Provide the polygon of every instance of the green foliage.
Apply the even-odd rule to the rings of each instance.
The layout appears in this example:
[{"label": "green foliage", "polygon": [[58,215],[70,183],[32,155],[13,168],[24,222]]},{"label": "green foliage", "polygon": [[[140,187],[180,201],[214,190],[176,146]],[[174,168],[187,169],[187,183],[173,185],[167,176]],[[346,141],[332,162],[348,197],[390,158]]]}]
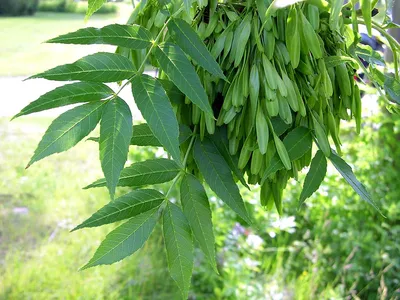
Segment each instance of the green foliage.
[{"label": "green foliage", "polygon": [[86,13],[86,18],[88,18],[95,12],[100,9],[107,0],[88,0],[88,9]]},{"label": "green foliage", "polygon": [[158,213],[156,208],[137,215],[133,218],[131,218],[125,223],[121,225],[109,233],[96,251],[94,255],[86,265],[82,267],[82,270],[88,268],[98,265],[111,264],[116,262],[132,254],[142,247],[149,237],[155,226],[156,226]]},{"label": "green foliage", "polygon": [[207,97],[206,93],[194,68],[182,50],[177,46],[171,43],[165,43],[158,45],[155,49],[155,56],[161,68],[175,85],[195,104],[202,110],[212,115],[212,110]]},{"label": "green foliage", "polygon": [[54,120],[47,130],[39,144],[27,167],[31,165],[35,162],[44,158],[52,154],[61,152],[69,149],[74,146],[91,132],[93,131],[100,120],[103,108],[106,102],[95,102],[82,105],[72,109],[64,113]]},{"label": "green foliage", "polygon": [[38,9],[39,11],[48,12],[75,12],[77,8],[77,5],[75,1],[71,0],[41,0],[39,3]]},{"label": "green foliage", "polygon": [[96,83],[78,82],[76,83],[68,84],[57,88],[43,95],[36,100],[32,102],[13,118],[15,118],[33,113],[73,104],[85,102],[92,102],[101,100],[112,96],[113,92],[112,89],[101,83]]},{"label": "green foliage", "polygon": [[141,190],[135,190],[116,199],[102,208],[81,224],[74,228],[72,231],[87,227],[94,227],[115,222],[133,217],[144,212],[149,211],[160,206],[164,199],[164,196],[156,190],[146,189]]},{"label": "green foliage", "polygon": [[[126,222],[110,232],[83,269],[102,264],[112,264],[138,251],[150,236],[161,215],[169,271],[185,299],[188,295],[194,262],[193,235],[216,272],[212,218],[202,180],[244,221],[250,225],[254,208],[248,210],[235,180],[254,185],[258,183],[268,188],[262,204],[271,210],[274,203],[279,214],[283,214],[283,192],[290,178],[298,179],[300,171],[311,163],[313,138],[320,151],[311,165],[302,200],[310,196],[324,178],[325,172],[318,172],[319,159],[324,164],[327,157],[355,191],[375,207],[371,196],[356,178],[350,166],[331,149],[328,134],[332,136],[337,152],[341,151],[338,133],[341,120],[355,119],[357,131],[361,129],[361,100],[358,86],[354,81],[354,62],[370,76],[353,49],[359,41],[357,21],[382,31],[382,27],[365,18],[360,21],[353,15],[350,21],[340,1],[309,11],[307,4],[273,2],[262,17],[251,2],[237,15],[234,3],[228,8],[215,2],[206,21],[202,3],[168,3],[162,12],[163,4],[150,0],[138,6],[129,20],[130,25],[110,25],[99,29],[93,28],[83,29],[52,39],[50,43],[91,44],[109,44],[118,46],[116,54],[101,52],[84,57],[71,64],[62,65],[30,77],[62,81],[77,80],[88,83],[120,83],[119,89],[106,98],[100,98],[67,111],[52,123],[35,152],[31,163],[54,153],[68,150],[92,131],[100,121],[99,149],[101,165],[105,179],[98,180],[87,187],[107,186],[112,201],[80,226],[92,223],[99,225],[128,218]],[[114,200],[117,186],[139,187],[171,181],[163,200],[152,206],[140,205],[132,212],[115,215],[125,204],[125,198]],[[143,160],[124,169],[130,144],[154,143],[156,139],[172,159]],[[147,135],[152,134],[154,139],[147,141],[136,135],[129,106],[118,94],[130,83],[136,104],[147,124]],[[287,14],[295,9],[300,43],[294,43],[291,55],[285,45]],[[229,30],[233,32],[227,46],[213,53],[209,51],[222,31]],[[49,107],[48,93],[22,110],[21,115],[39,106]],[[105,0],[88,0],[87,18],[100,8]],[[158,79],[142,74],[148,62],[159,70]],[[348,56],[352,58],[326,67],[325,57]],[[385,88],[396,95],[398,88],[393,84],[399,73],[395,70],[394,79]],[[181,181],[180,205],[173,195],[175,185]],[[148,195],[137,191],[135,201],[146,202]],[[63,106],[57,90],[49,93],[55,96],[54,105]],[[383,33],[395,54],[400,47]],[[67,104],[76,100],[68,94],[70,85],[61,90],[67,94]],[[378,80],[374,82],[383,94],[386,84]],[[282,120],[272,123],[271,116]],[[317,171],[317,181],[310,182]],[[86,97],[78,102],[88,102]]]},{"label": "green foliage", "polygon": [[335,167],[343,177],[353,188],[360,196],[363,199],[373,205],[378,211],[379,209],[376,205],[372,199],[371,195],[369,193],[366,189],[364,185],[357,180],[350,166],[342,159],[338,156],[335,154],[333,152],[329,158]]},{"label": "green foliage", "polygon": [[94,44],[107,44],[135,49],[144,49],[151,45],[151,37],[149,32],[144,28],[137,25],[133,26],[114,24],[112,25],[106,26],[100,29],[90,27],[78,30],[78,31],[63,35],[49,40],[48,43],[75,44],[89,45]]},{"label": "green foliage", "polygon": [[244,203],[238,188],[233,179],[229,166],[226,162],[216,146],[209,139],[205,139],[202,143],[198,139],[194,146],[194,158],[199,169],[207,183],[214,192],[244,220],[248,223],[252,223],[246,210]]},{"label": "green foliage", "polygon": [[71,64],[62,65],[38,74],[32,76],[28,79],[41,78],[50,80],[63,81],[81,80],[91,82],[114,82],[126,79],[135,74],[134,67],[131,61],[123,56],[116,54],[101,52],[95,54],[89,55]]},{"label": "green foliage", "polygon": [[197,34],[191,27],[188,23],[183,20],[179,19],[174,19],[168,23],[168,30],[171,31],[171,35],[173,39],[181,49],[185,52],[195,61],[202,67],[210,73],[223,79],[226,79],[220,67]]},{"label": "green foliage", "polygon": [[[38,7],[38,11],[47,12],[58,12],[69,13],[86,14],[87,9],[85,4],[84,6],[77,2],[73,0],[41,0]],[[101,8],[97,10],[96,14],[106,14],[117,13],[118,7],[111,3],[105,3]]]},{"label": "green foliage", "polygon": [[132,79],[132,93],[136,103],[144,118],[148,120],[148,124],[154,135],[171,155],[174,160],[178,163],[180,162],[180,157],[179,142],[178,138],[179,134],[179,129],[177,120],[167,95],[161,84],[155,79],[147,75],[140,75]]},{"label": "green foliage", "polygon": [[327,161],[324,155],[321,150],[318,150],[313,159],[310,166],[310,170],[307,175],[304,182],[304,186],[302,192],[300,196],[300,205],[318,189],[322,182],[326,174],[327,168]]},{"label": "green foliage", "polygon": [[188,174],[183,177],[180,188],[180,194],[184,213],[193,231],[193,234],[203,252],[216,272],[217,272],[214,235],[212,225],[212,217],[207,195],[202,185],[195,176]]},{"label": "green foliage", "polygon": [[113,199],[115,193],[115,189],[119,181],[121,172],[126,162],[131,138],[133,130],[132,123],[132,115],[129,107],[125,101],[118,97],[106,103],[101,118],[100,129],[99,148],[101,165],[106,181],[106,185],[109,190],[111,198]]},{"label": "green foliage", "polygon": [[[153,159],[135,163],[128,167],[122,170],[119,179],[118,186],[122,186],[137,187],[162,183],[170,181],[177,176],[180,170],[179,166],[172,160],[161,158],[159,159]],[[100,179],[86,187],[87,188],[99,187],[106,186],[106,179]]]},{"label": "green foliage", "polygon": [[193,255],[193,244],[190,226],[185,216],[179,207],[168,201],[163,213],[163,234],[165,242],[165,246],[167,255],[168,266],[171,276],[177,284],[182,294],[182,298],[184,299],[188,298],[190,283],[192,273],[194,256]]}]

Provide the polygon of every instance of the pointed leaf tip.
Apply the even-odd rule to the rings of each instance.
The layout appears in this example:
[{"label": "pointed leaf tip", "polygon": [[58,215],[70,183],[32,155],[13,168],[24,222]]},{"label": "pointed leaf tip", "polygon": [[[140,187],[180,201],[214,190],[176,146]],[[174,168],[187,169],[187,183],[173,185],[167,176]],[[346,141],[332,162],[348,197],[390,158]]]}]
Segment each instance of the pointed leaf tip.
[{"label": "pointed leaf tip", "polygon": [[329,159],[337,170],[342,176],[350,185],[353,189],[361,198],[367,202],[372,206],[384,217],[385,217],[377,205],[372,198],[370,194],[365,187],[356,177],[350,165],[349,165],[340,157],[336,153],[332,148],[331,153]]},{"label": "pointed leaf tip", "polygon": [[89,262],[80,269],[82,270],[99,265],[109,265],[119,261],[132,254],[141,248],[150,236],[157,222],[158,216],[158,208],[137,215],[110,232],[102,242]]},{"label": "pointed leaf tip", "polygon": [[183,299],[187,299],[190,286],[194,262],[194,249],[192,235],[189,223],[188,222],[180,207],[169,202],[168,203],[163,212],[163,232],[167,256],[168,268],[171,276],[180,289]]},{"label": "pointed leaf tip", "polygon": [[206,256],[210,264],[215,272],[218,273],[216,262],[215,241],[213,230],[212,215],[207,195],[204,188],[195,176],[189,174],[185,174],[181,182],[180,187],[181,202],[183,207],[184,214],[189,223],[195,238],[198,242],[202,251]]},{"label": "pointed leaf tip", "polygon": [[101,117],[103,107],[106,102],[94,102],[75,107],[68,111],[62,114],[53,121],[46,131],[42,139],[36,149],[28,165],[28,167],[34,163],[50,155],[68,150],[74,146],[91,132],[97,125]]},{"label": "pointed leaf tip", "polygon": [[205,138],[202,142],[198,138],[196,141],[194,147],[194,158],[197,165],[206,182],[219,198],[223,201],[245,221],[249,224],[253,224],[249,216],[237,185],[236,184],[233,179],[232,172],[229,166],[224,159],[215,145],[209,138]]},{"label": "pointed leaf tip", "polygon": [[306,199],[310,197],[319,187],[323,180],[326,174],[327,168],[327,162],[326,158],[324,154],[321,150],[318,150],[316,154],[312,160],[311,163],[310,169],[305,179],[302,192],[301,193],[299,203],[299,207],[304,203]]}]

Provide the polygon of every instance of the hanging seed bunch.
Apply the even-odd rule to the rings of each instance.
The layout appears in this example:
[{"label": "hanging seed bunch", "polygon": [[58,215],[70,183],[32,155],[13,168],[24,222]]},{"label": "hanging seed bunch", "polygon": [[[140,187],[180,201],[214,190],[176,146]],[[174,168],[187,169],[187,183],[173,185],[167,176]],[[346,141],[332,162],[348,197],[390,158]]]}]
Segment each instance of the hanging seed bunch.
[{"label": "hanging seed bunch", "polygon": [[[196,129],[201,139],[215,134],[216,127],[223,127],[227,134],[230,155],[237,158],[237,167],[242,174],[246,174],[248,184],[261,184],[261,204],[270,208],[275,204],[281,213],[282,192],[289,178],[297,179],[299,171],[312,163],[312,139],[326,158],[331,156],[330,136],[337,153],[341,154],[340,128],[341,120],[355,120],[357,134],[361,128],[361,100],[356,71],[358,67],[356,51],[358,26],[349,27],[351,13],[361,13],[342,5],[344,1],[308,1],[295,4],[282,9],[274,9],[274,4],[269,0],[243,2],[199,2],[193,5],[189,14],[182,13],[180,18],[168,23],[168,30],[164,33],[163,40],[179,43],[179,29],[191,26],[207,47],[211,55],[220,66],[225,78],[215,76],[193,61],[202,84],[213,107],[213,115],[208,114],[184,95],[174,99],[173,103],[179,123]],[[140,7],[134,12],[134,22],[145,27],[156,37],[160,32],[169,14],[168,10],[160,10],[158,1],[148,3],[142,11]],[[188,169],[196,175],[201,176],[190,152],[188,162]],[[140,62],[145,55],[145,50],[129,53],[134,61]],[[369,20],[373,12],[371,7],[364,3],[362,14]],[[162,70],[159,76],[162,80],[169,78]],[[305,139],[293,145],[300,137]],[[154,66],[159,67],[158,63],[153,59]]]}]

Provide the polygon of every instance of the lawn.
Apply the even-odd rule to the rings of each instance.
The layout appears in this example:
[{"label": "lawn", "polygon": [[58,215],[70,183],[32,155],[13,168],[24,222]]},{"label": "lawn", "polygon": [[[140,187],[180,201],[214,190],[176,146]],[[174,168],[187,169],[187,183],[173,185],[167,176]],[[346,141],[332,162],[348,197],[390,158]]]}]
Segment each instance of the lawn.
[{"label": "lawn", "polygon": [[95,15],[85,24],[83,14],[56,13],[38,12],[34,16],[22,17],[4,17],[0,18],[0,40],[2,41],[0,49],[0,76],[9,76],[28,75],[43,71],[60,64],[72,62],[81,57],[101,50],[108,51],[112,51],[115,47],[101,46],[85,46],[50,44],[44,44],[45,41],[56,36],[73,31],[86,26],[99,27],[112,23],[124,23],[128,18],[127,14],[132,10],[127,3],[120,3],[119,13],[115,14]]}]

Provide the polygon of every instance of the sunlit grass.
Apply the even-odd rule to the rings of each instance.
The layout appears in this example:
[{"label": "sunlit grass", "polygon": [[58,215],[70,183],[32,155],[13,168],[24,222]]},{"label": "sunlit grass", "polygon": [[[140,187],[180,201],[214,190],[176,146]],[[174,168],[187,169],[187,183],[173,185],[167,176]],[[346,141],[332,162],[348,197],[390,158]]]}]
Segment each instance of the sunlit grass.
[{"label": "sunlit grass", "polygon": [[60,13],[37,12],[34,16],[14,17],[0,17],[0,38],[1,42],[0,53],[0,76],[12,76],[25,75],[37,73],[56,66],[60,64],[73,62],[83,56],[100,51],[113,51],[114,47],[96,45],[92,46],[73,45],[45,44],[44,42],[49,39],[87,26],[96,27],[101,27],[113,23],[124,23],[128,18],[127,13],[131,12],[131,6],[126,3],[119,3],[119,13],[115,14],[93,15],[87,23],[84,22],[84,17],[82,14]]}]

